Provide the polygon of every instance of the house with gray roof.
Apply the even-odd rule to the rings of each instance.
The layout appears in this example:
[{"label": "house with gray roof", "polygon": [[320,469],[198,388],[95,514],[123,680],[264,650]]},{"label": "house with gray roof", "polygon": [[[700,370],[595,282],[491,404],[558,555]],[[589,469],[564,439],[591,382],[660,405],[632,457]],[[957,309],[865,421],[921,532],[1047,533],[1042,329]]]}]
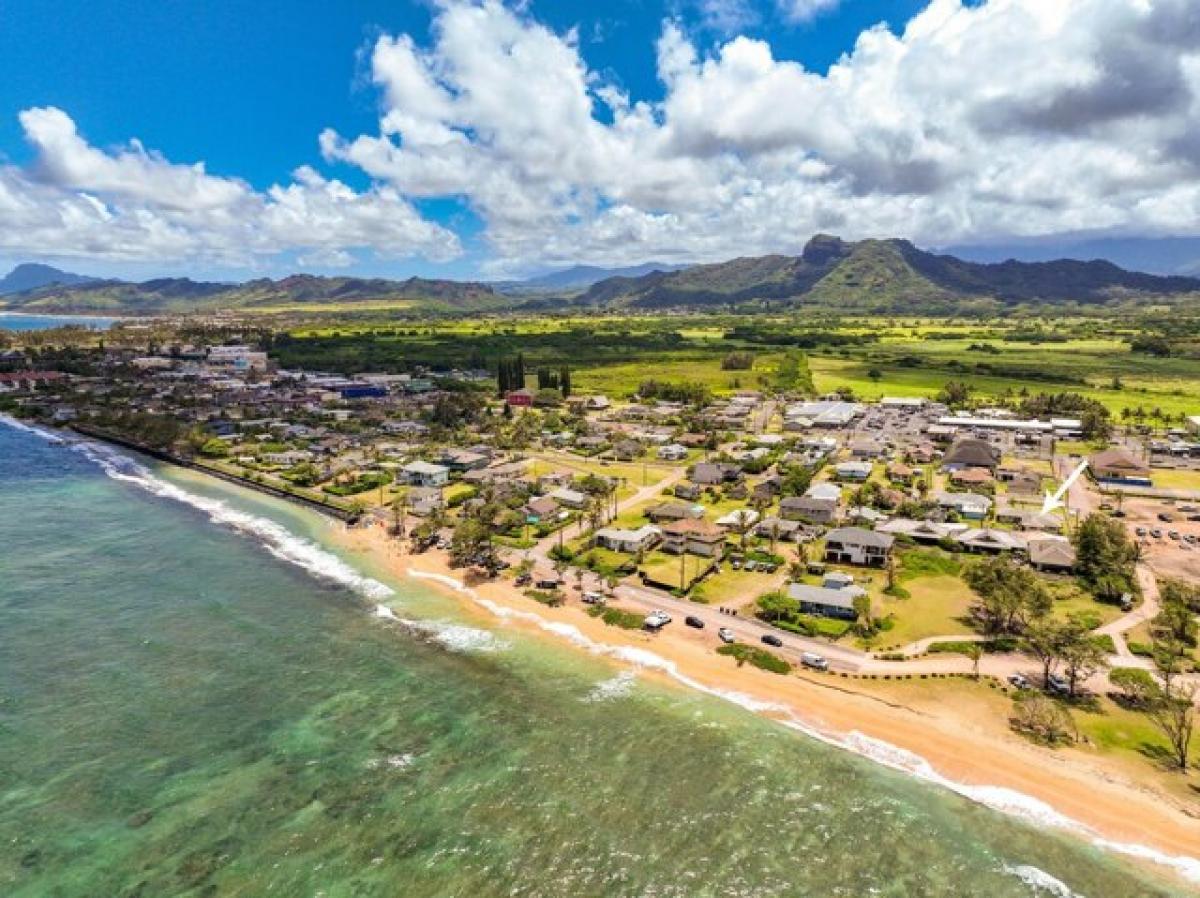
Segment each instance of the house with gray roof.
[{"label": "house with gray roof", "polygon": [[826,562],[876,567],[883,567],[890,556],[894,543],[894,537],[888,534],[857,527],[847,527],[832,530],[825,536],[825,558]]}]

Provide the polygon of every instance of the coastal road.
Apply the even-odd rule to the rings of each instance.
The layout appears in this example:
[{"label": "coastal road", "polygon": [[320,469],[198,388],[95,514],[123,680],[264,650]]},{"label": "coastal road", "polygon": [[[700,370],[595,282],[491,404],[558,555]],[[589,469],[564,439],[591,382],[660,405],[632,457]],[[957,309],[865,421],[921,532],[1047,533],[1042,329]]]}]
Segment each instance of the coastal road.
[{"label": "coastal road", "polygon": [[720,644],[716,631],[722,627],[730,628],[741,642],[761,645],[761,636],[768,634],[778,636],[783,644],[782,649],[771,649],[798,664],[801,653],[808,652],[819,654],[826,658],[833,669],[856,672],[870,659],[867,654],[852,648],[835,645],[822,640],[804,637],[786,632],[753,618],[721,613],[716,607],[680,599],[658,591],[634,585],[623,585],[616,588],[615,594],[624,604],[645,612],[661,609],[671,614],[674,620],[670,626],[684,626],[684,617],[693,616],[705,622],[705,631],[711,634],[714,646]]}]

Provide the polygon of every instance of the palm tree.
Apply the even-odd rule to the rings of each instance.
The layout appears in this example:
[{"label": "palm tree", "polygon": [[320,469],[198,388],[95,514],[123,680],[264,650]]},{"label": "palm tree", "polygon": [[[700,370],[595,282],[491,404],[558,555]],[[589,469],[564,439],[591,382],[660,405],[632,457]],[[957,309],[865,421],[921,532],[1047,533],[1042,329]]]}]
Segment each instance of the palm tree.
[{"label": "palm tree", "polygon": [[392,535],[401,539],[405,536],[406,513],[408,502],[406,493],[398,493],[393,502],[393,520]]},{"label": "palm tree", "polygon": [[980,661],[983,654],[983,649],[980,643],[976,642],[970,642],[966,650],[967,656],[971,659],[973,666],[973,675],[974,679],[978,680],[980,675],[979,672]]}]

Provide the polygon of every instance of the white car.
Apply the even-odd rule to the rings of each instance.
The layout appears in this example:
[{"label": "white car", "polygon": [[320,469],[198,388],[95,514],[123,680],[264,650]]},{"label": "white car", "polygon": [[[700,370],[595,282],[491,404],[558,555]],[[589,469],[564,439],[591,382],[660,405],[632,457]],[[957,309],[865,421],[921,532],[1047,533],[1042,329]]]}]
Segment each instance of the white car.
[{"label": "white car", "polygon": [[662,611],[656,610],[647,615],[643,622],[643,628],[650,630],[657,631],[667,624],[671,622],[671,616]]},{"label": "white car", "polygon": [[729,644],[736,641],[736,637],[733,631],[727,627],[723,627],[718,630],[718,636],[724,643]]}]

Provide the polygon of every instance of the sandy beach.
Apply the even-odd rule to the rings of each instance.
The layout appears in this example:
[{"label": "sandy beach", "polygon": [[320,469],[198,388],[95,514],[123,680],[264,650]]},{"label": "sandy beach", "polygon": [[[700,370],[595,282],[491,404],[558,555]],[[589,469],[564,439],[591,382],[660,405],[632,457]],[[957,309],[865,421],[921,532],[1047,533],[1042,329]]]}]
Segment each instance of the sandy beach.
[{"label": "sandy beach", "polygon": [[462,599],[464,607],[494,625],[499,618],[507,626],[565,643],[567,624],[583,637],[572,641],[627,666],[638,664],[641,675],[719,694],[788,725],[945,786],[984,803],[1050,825],[1079,829],[1086,838],[1131,854],[1147,854],[1127,846],[1141,846],[1179,860],[1173,867],[1200,877],[1200,860],[1190,866],[1184,858],[1200,859],[1200,819],[1181,800],[1131,776],[1128,767],[1078,751],[1042,749],[1010,733],[1005,722],[983,708],[909,699],[911,692],[898,698],[877,682],[802,673],[783,677],[736,663],[713,652],[711,635],[679,627],[654,635],[611,627],[585,614],[577,603],[551,609],[526,597],[507,580],[470,584],[470,595],[458,587],[464,572],[449,569],[444,553],[433,551],[412,557],[380,527],[339,531],[336,540],[352,551],[368,553],[394,576],[410,576]]}]

